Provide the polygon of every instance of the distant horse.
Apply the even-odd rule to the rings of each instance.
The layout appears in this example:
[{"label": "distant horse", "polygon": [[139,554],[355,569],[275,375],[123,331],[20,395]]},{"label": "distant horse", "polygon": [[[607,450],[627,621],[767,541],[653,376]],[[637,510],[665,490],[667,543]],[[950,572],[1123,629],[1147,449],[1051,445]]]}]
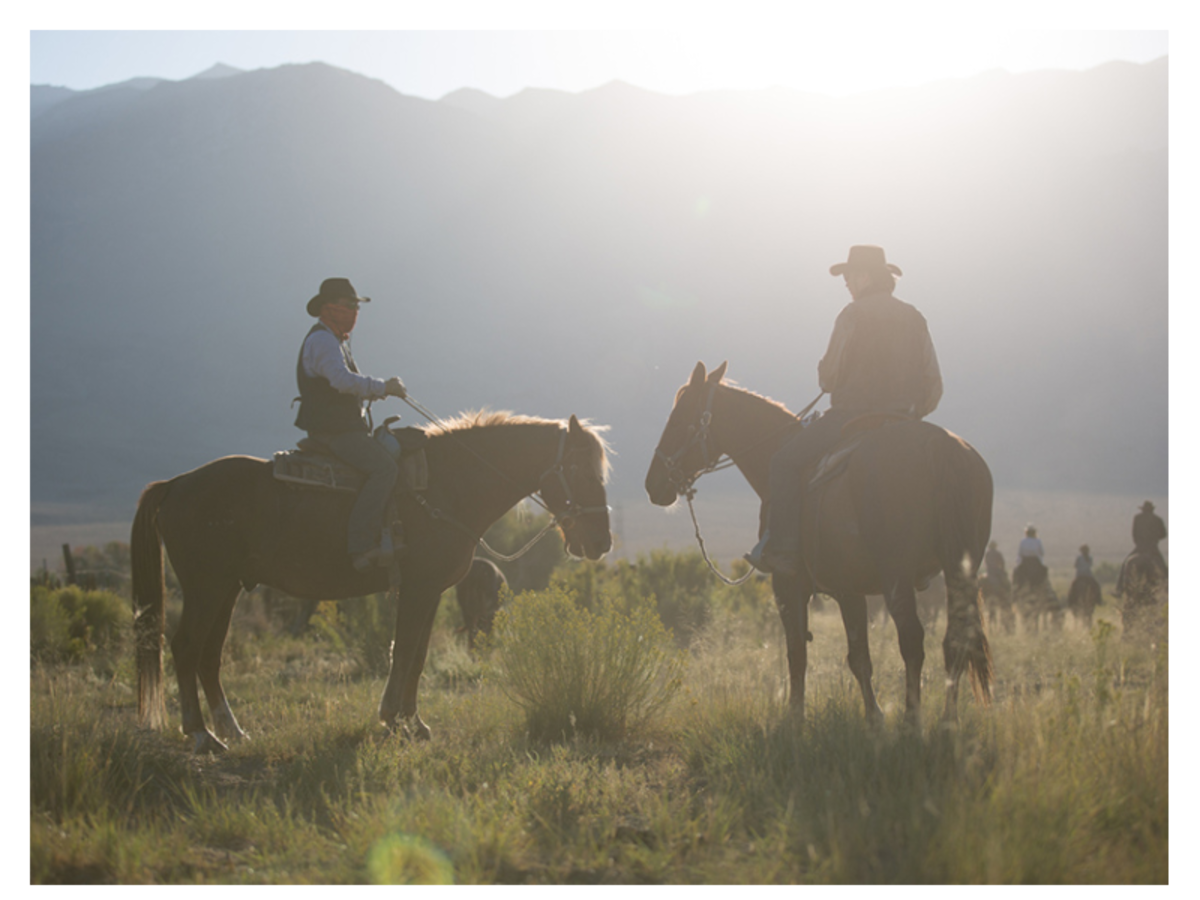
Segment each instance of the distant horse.
[{"label": "distant horse", "polygon": [[1132,637],[1154,633],[1161,625],[1162,608],[1167,599],[1167,574],[1157,554],[1151,551],[1135,551],[1124,561],[1121,579],[1124,596],[1122,615],[1125,635]]},{"label": "distant horse", "polygon": [[1102,601],[1100,583],[1091,575],[1079,575],[1073,580],[1068,593],[1067,606],[1079,622],[1090,631],[1092,624],[1094,610]]},{"label": "distant horse", "polygon": [[[915,585],[943,571],[946,577],[948,620],[943,649],[948,680],[945,717],[956,717],[958,681],[968,671],[979,702],[989,703],[993,668],[980,612],[976,575],[989,537],[993,489],[989,469],[976,451],[959,438],[932,424],[907,419],[862,434],[842,473],[823,482],[806,501],[802,526],[805,572],[797,577],[773,575],[773,586],[787,641],[792,708],[803,712],[807,658],[808,603],[815,590],[833,596],[839,603],[847,635],[849,667],[859,683],[868,719],[882,717],[871,684],[872,668],[867,641],[867,594],[882,594],[896,626],[906,669],[906,709],[911,719],[919,715],[924,630],[916,610]],[[699,362],[689,382],[680,389],[644,482],[650,501],[666,507],[691,490],[696,477],[714,468],[723,456],[733,461],[765,504],[769,496],[769,466],[772,455],[800,427],[794,415],[778,403],[722,381],[726,363],[708,374]]]},{"label": "distant horse", "polygon": [[468,573],[455,587],[456,600],[464,622],[460,630],[467,634],[468,651],[474,651],[475,639],[478,633],[490,633],[494,618],[501,602],[501,590],[508,584],[505,576],[495,564],[486,559],[476,557],[472,562]]},{"label": "distant horse", "polygon": [[1012,597],[1012,587],[1006,575],[1002,573],[994,576],[982,575],[979,579],[982,598],[987,615],[989,626],[999,626],[1009,635],[1015,632],[1015,616]]},{"label": "distant horse", "polygon": [[1013,604],[1020,612],[1026,628],[1036,634],[1043,626],[1061,631],[1064,618],[1064,607],[1049,581],[1048,570],[1038,558],[1030,556],[1022,559],[1013,572]]},{"label": "distant horse", "polygon": [[[364,595],[389,589],[389,570],[355,572],[346,549],[347,523],[354,496],[347,492],[295,487],[274,478],[270,461],[231,455],[169,480],[150,484],[141,496],[132,530],[133,589],[141,723],[154,727],[166,725],[162,656],[164,622],[163,545],[171,560],[183,595],[183,615],[171,643],[179,689],[183,732],[193,737],[195,751],[222,750],[226,745],[206,729],[196,683],[204,688],[217,734],[227,739],[245,738],[228,704],[219,677],[222,649],[239,591],[266,583],[298,598],[333,599]],[[425,429],[429,488],[420,494],[403,493],[398,507],[408,548],[399,558],[400,581],[391,667],[377,715],[385,725],[428,740],[431,731],[417,714],[417,690],[441,593],[467,574],[479,536],[523,498],[537,492],[556,519],[569,554],[597,560],[612,547],[605,487],[608,470],[606,445],[596,429],[581,424],[574,416],[566,422],[485,411]]]}]

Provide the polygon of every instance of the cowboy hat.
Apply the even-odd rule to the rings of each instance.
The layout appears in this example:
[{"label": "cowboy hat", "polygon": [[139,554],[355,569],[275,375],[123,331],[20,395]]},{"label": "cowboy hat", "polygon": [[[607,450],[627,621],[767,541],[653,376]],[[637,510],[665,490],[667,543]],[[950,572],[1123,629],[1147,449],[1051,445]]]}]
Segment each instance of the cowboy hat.
[{"label": "cowboy hat", "polygon": [[903,274],[897,266],[887,263],[884,251],[881,247],[873,245],[855,245],[850,248],[846,262],[834,264],[830,269],[830,274],[836,276],[848,271],[871,271],[886,270],[897,277]]},{"label": "cowboy hat", "polygon": [[1140,508],[1143,511],[1152,511],[1156,508],[1153,503],[1147,500],[1142,505]]},{"label": "cowboy hat", "polygon": [[355,290],[347,278],[327,278],[322,282],[318,293],[308,301],[306,309],[309,315],[315,317],[319,316],[321,307],[328,302],[340,299],[353,299],[362,302],[370,302],[370,297],[358,297]]}]

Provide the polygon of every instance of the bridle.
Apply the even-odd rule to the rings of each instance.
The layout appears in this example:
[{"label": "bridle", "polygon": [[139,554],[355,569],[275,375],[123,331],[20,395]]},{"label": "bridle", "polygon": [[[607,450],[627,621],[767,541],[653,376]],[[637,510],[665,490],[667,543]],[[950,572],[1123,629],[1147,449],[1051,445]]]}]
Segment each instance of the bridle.
[{"label": "bridle", "polygon": [[[703,475],[723,469],[735,464],[733,459],[718,451],[714,459],[710,450],[710,428],[712,417],[712,408],[718,384],[714,382],[710,387],[705,407],[700,416],[698,424],[689,426],[689,436],[673,454],[668,455],[659,447],[655,449],[655,455],[664,465],[668,479],[678,494],[690,500],[695,496],[694,483]],[[679,464],[681,459],[696,446],[699,446],[704,464],[690,475]]]},{"label": "bridle", "polygon": [[[568,428],[561,429],[559,444],[554,463],[538,478],[539,490],[532,498],[542,506],[552,517],[551,525],[560,524],[565,528],[569,526],[575,519],[588,515],[611,512],[608,505],[596,506],[584,506],[576,502],[571,486],[565,475],[564,466]],[[553,476],[557,478],[565,496],[565,507],[561,513],[557,513],[552,509],[545,497],[546,493],[544,482]]]}]

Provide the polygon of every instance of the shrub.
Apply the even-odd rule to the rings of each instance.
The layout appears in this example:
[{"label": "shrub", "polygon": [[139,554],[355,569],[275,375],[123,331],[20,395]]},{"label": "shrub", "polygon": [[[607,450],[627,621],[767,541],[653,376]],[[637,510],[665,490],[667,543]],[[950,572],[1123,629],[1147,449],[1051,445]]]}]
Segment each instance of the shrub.
[{"label": "shrub", "polygon": [[54,589],[44,585],[34,585],[31,590],[31,616],[30,623],[31,655],[44,661],[78,661],[95,650],[117,646],[126,632],[132,617],[128,602],[110,591],[85,591],[76,586]]},{"label": "shrub", "polygon": [[613,740],[642,725],[667,703],[680,686],[685,657],[672,647],[670,637],[648,599],[623,600],[609,591],[592,611],[577,604],[572,593],[558,586],[543,591],[522,593],[498,612],[492,634],[485,639],[489,658],[486,677],[498,684],[502,692],[524,711],[529,735],[536,740],[555,740],[580,736]]}]

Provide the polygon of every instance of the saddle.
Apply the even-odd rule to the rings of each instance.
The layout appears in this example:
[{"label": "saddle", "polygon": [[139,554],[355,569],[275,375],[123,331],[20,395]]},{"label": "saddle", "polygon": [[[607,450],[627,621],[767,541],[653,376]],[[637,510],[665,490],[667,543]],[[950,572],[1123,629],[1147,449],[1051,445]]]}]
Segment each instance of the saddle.
[{"label": "saddle", "polygon": [[904,414],[881,411],[872,411],[852,418],[841,427],[841,439],[813,466],[808,479],[808,490],[814,490],[821,485],[833,480],[844,470],[854,452],[871,433],[889,424],[900,421],[911,421],[912,417]]},{"label": "saddle", "polygon": [[[298,441],[296,449],[278,452],[273,455],[273,478],[298,487],[345,491],[357,493],[367,480],[366,474],[337,458],[320,442],[305,436]],[[375,430],[375,438],[383,443],[397,460],[399,472],[396,491],[422,491],[428,488],[428,467],[424,447],[427,437],[422,429],[414,427],[389,428],[387,423]]]}]

